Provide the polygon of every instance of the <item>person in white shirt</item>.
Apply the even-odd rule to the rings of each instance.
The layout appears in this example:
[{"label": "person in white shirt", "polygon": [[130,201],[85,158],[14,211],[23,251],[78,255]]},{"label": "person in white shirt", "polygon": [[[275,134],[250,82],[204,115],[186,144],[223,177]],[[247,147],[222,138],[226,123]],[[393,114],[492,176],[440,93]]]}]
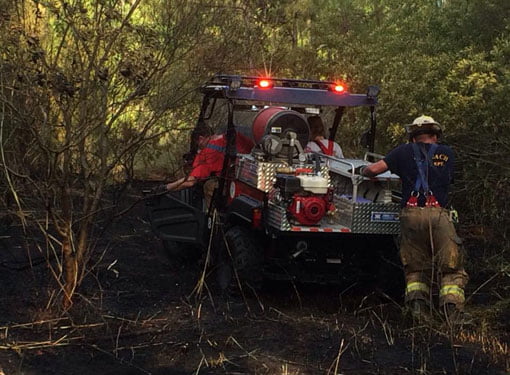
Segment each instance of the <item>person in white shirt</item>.
[{"label": "person in white shirt", "polygon": [[310,135],[311,141],[306,145],[305,152],[317,152],[322,153],[329,156],[333,156],[337,158],[344,158],[342,150],[340,146],[336,142],[329,140],[325,138],[325,129],[324,125],[320,116],[312,116],[308,118],[308,123],[310,127]]}]

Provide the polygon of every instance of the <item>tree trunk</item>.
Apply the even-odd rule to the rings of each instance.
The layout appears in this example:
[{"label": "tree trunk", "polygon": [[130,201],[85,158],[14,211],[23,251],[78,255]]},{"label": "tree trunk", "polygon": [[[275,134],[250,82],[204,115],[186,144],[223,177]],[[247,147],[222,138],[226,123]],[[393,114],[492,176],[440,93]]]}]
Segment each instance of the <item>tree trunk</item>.
[{"label": "tree trunk", "polygon": [[72,297],[77,286],[78,264],[75,252],[74,253],[72,242],[72,234],[69,229],[67,234],[64,238],[62,242],[63,263],[64,281],[64,296],[63,305],[65,309],[71,308],[72,303]]}]

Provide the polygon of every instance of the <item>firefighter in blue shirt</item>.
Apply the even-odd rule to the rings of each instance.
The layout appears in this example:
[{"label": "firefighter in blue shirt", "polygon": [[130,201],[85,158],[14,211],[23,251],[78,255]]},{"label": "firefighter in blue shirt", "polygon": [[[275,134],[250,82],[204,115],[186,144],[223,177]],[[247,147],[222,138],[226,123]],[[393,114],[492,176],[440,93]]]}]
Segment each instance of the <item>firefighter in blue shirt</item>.
[{"label": "firefighter in blue shirt", "polygon": [[404,268],[406,281],[405,300],[413,317],[420,319],[426,316],[430,310],[431,292],[432,281],[437,273],[439,285],[439,309],[453,322],[460,320],[465,301],[464,289],[469,277],[464,269],[460,238],[457,235],[450,212],[446,207],[448,199],[448,189],[453,177],[454,155],[450,147],[437,143],[442,131],[439,123],[429,116],[420,116],[406,127],[410,142],[399,146],[388,153],[384,159],[362,168],[360,174],[370,178],[388,170],[400,176],[402,183],[402,208],[400,217],[401,231],[400,255]]}]

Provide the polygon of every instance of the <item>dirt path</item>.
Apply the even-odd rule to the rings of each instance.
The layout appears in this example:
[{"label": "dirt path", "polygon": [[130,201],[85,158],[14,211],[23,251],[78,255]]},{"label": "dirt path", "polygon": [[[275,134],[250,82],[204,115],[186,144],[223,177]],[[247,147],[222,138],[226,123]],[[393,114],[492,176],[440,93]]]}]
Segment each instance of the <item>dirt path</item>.
[{"label": "dirt path", "polygon": [[141,205],[110,229],[98,249],[109,248],[102,259],[100,251],[96,254],[99,264],[94,274],[88,277],[71,311],[63,316],[48,313],[44,307],[51,290],[45,265],[23,268],[18,266],[26,263],[25,253],[12,241],[3,242],[3,269],[0,275],[3,290],[0,308],[0,366],[5,374],[116,374],[286,374],[508,374],[508,333],[485,331],[479,325],[460,331],[450,329],[438,318],[430,324],[417,326],[403,320],[400,305],[385,299],[370,290],[361,290],[354,285],[340,287],[294,286],[283,284],[271,284],[256,297],[232,297],[227,299],[209,295],[206,290],[200,295],[192,294],[201,270],[197,267],[172,268],[155,255],[159,244],[151,233]]}]

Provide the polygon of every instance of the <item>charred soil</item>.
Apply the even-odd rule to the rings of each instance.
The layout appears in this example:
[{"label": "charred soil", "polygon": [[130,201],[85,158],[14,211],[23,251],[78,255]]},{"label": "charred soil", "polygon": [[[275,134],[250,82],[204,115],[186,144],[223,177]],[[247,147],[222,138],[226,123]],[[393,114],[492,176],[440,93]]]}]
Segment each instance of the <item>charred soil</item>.
[{"label": "charred soil", "polygon": [[[130,374],[416,374],[506,374],[509,370],[507,325],[496,326],[484,311],[492,301],[488,293],[476,292],[468,308],[476,324],[463,327],[451,327],[436,313],[430,322],[415,323],[405,318],[401,300],[394,300],[378,292],[377,286],[349,284],[334,287],[270,283],[256,295],[250,290],[227,297],[218,295],[206,287],[196,291],[204,268],[199,265],[168,264],[160,253],[161,245],[151,232],[142,201],[125,215],[116,219],[111,225],[101,228],[90,273],[86,276],[72,307],[68,312],[57,311],[58,291],[48,269],[45,258],[30,242],[22,239],[21,230],[14,225],[2,239],[1,272],[0,277],[3,288],[0,307],[0,374]],[[136,202],[138,189],[122,201],[124,207]],[[473,279],[470,293],[485,281]]]}]

